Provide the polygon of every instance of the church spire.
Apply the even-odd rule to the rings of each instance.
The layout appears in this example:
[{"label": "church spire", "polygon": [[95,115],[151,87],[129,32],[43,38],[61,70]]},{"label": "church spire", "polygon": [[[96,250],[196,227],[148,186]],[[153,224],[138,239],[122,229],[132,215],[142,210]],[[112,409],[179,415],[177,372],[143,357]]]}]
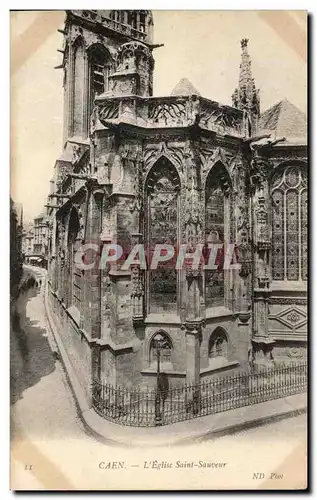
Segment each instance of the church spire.
[{"label": "church spire", "polygon": [[254,78],[252,77],[251,64],[251,59],[248,52],[248,38],[241,39],[241,46],[242,50],[240,68],[239,81],[238,86],[235,90],[232,96],[232,100],[233,106],[246,112],[248,119],[248,129],[249,135],[255,131],[257,120],[260,114],[260,105],[259,90],[256,88]]}]

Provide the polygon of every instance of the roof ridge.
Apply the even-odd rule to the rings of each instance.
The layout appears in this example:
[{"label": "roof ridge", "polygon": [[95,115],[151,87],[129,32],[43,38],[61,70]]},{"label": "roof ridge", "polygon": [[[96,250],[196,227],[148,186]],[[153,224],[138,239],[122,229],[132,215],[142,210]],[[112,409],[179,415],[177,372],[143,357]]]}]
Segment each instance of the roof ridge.
[{"label": "roof ridge", "polygon": [[192,83],[187,77],[182,77],[184,78],[181,78],[172,91],[170,95],[172,96],[183,95],[196,95],[201,96],[200,92],[196,89]]},{"label": "roof ridge", "polygon": [[263,112],[260,117],[260,130],[269,130],[274,131],[279,135],[289,136],[293,137],[298,136],[305,136],[307,132],[307,118],[304,112],[286,98],[284,98]]}]

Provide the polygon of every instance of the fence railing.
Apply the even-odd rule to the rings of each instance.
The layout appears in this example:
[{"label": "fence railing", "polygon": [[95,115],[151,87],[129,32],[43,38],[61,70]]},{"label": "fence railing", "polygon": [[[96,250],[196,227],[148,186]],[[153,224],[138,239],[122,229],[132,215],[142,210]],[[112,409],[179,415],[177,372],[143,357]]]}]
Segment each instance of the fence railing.
[{"label": "fence railing", "polygon": [[221,412],[236,408],[255,404],[307,391],[307,362],[275,366],[271,368],[262,369],[255,373],[240,373],[230,376],[218,378],[214,378],[199,385],[184,385],[161,391],[151,389],[137,388],[133,390],[120,387],[114,387],[109,384],[103,384],[97,381],[93,381],[92,392],[93,406],[96,412],[104,418],[120,424],[141,427],[164,425]]}]

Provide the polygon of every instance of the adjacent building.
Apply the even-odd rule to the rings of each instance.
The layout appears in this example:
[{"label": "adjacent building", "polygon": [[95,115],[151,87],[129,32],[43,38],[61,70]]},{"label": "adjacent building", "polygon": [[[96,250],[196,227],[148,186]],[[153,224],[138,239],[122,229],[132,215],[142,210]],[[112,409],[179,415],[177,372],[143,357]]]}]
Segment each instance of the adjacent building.
[{"label": "adjacent building", "polygon": [[22,243],[23,221],[23,209],[22,204],[15,203],[10,197],[10,291],[11,299],[14,300],[17,298],[19,285],[22,276],[23,270],[22,264],[23,260],[22,253]]},{"label": "adjacent building", "polygon": [[29,257],[33,255],[33,243],[34,239],[33,224],[29,224],[24,228],[22,236],[22,249],[23,257],[24,261],[27,261]]},{"label": "adjacent building", "polygon": [[[241,40],[241,62],[237,61],[237,83],[230,106],[205,98],[184,77],[169,97],[153,97],[154,46],[152,41],[153,21],[151,11],[67,10],[63,33],[64,111],[64,148],[56,162],[48,210],[49,226],[38,224],[38,228],[49,227],[49,302],[61,337],[80,382],[90,398],[92,379],[116,386],[156,385],[157,343],[159,338],[161,366],[172,384],[198,383],[222,372],[305,358],[307,351],[307,175],[306,116],[286,99],[261,113],[260,96],[253,78],[247,40]],[[215,268],[206,270],[201,264],[196,271],[189,264],[176,271],[175,266],[162,264],[153,270],[136,263],[122,270],[122,261],[105,268],[78,269],[74,257],[84,244],[96,244],[100,250],[107,244],[120,244],[126,257],[137,244],[144,245],[149,263],[156,244],[172,245],[174,249],[187,244],[189,252],[201,245],[208,254],[208,245],[219,244]],[[231,269],[224,265],[224,250],[231,242],[239,267],[234,267],[235,257],[230,258]],[[34,226],[34,248],[43,248]],[[91,263],[96,251],[91,251],[86,260]]]},{"label": "adjacent building", "polygon": [[50,232],[49,227],[49,217],[43,212],[33,219],[33,223],[24,231],[22,239],[23,255],[25,262],[43,267],[47,267],[48,254],[49,236]]},{"label": "adjacent building", "polygon": [[49,232],[48,221],[47,217],[44,213],[40,213],[34,220],[34,224],[33,228],[34,236],[33,248],[34,254],[38,255],[43,257],[43,259],[47,260],[48,248],[48,238]]}]

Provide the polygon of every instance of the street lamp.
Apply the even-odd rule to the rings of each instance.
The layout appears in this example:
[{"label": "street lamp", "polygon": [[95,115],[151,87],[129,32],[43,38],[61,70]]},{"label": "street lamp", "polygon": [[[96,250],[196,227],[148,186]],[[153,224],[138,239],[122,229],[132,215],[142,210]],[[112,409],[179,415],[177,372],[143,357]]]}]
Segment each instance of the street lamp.
[{"label": "street lamp", "polygon": [[154,338],[152,342],[153,349],[157,350],[156,351],[157,359],[157,387],[155,399],[155,425],[161,425],[161,419],[160,402],[161,398],[160,391],[160,351],[166,346],[167,340],[162,334],[157,334]]}]

